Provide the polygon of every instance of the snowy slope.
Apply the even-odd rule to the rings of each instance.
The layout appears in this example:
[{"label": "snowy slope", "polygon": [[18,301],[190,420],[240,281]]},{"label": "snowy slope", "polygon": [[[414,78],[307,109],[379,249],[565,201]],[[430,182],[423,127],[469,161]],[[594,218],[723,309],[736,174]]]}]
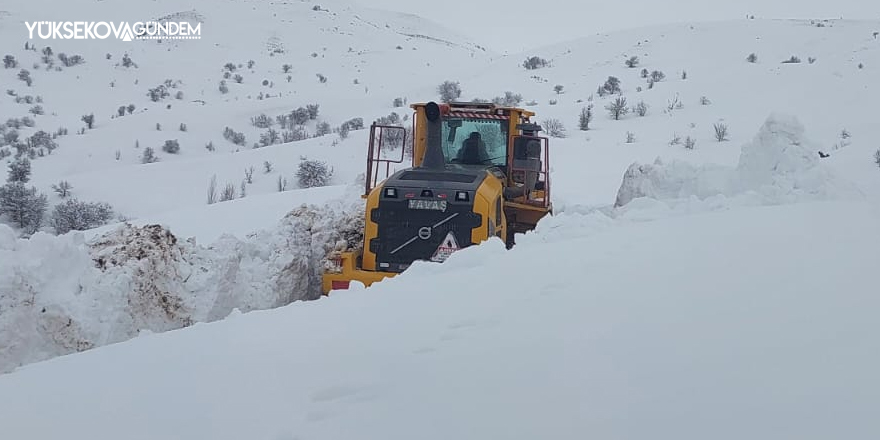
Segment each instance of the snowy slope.
[{"label": "snowy slope", "polygon": [[15,374],[0,376],[0,416],[7,436],[37,440],[72,436],[96,439],[192,439],[421,438],[425,439],[540,438],[688,439],[873,438],[880,433],[876,418],[878,325],[874,312],[880,304],[872,289],[878,258],[880,210],[864,204],[827,202],[750,209],[644,222],[615,221],[600,213],[561,215],[514,251],[505,253],[499,241],[454,256],[441,267],[417,264],[405,275],[368,290],[340,293],[323,300],[243,315],[177,332],[146,336],[124,343],[25,367]]},{"label": "snowy slope", "polygon": [[[778,112],[796,116],[807,129],[808,135],[822,151],[831,154],[827,162],[857,164],[860,176],[874,176],[867,187],[880,186],[880,177],[870,171],[880,129],[870,108],[880,99],[880,90],[874,80],[880,61],[880,40],[872,35],[880,29],[878,21],[835,20],[812,25],[810,20],[741,20],[725,22],[654,26],[587,37],[579,40],[535,49],[494,62],[492,71],[511,74],[477,76],[462,82],[462,89],[467,97],[491,97],[509,91],[522,95],[522,103],[538,112],[539,119],[557,118],[564,124],[567,140],[553,140],[553,171],[557,201],[572,200],[594,204],[608,203],[616,191],[622,171],[634,161],[653,162],[656,157],[685,160],[695,164],[710,163],[737,165],[740,144],[749,140],[770,114]],[[609,76],[617,77],[629,107],[644,101],[648,113],[642,118],[632,111],[615,121],[604,108],[617,96],[599,97],[596,92]],[[588,132],[578,131],[578,114],[589,105],[591,96],[594,116]],[[533,70],[520,68],[527,55],[545,58],[551,66]],[[650,89],[640,70],[661,71],[666,77]],[[727,142],[716,142],[714,128],[716,122],[728,125]],[[630,56],[637,56],[640,64],[630,69],[623,64]],[[794,54],[803,61],[799,64],[781,64]],[[692,151],[683,147],[687,136],[697,143]],[[756,64],[745,61],[750,52],[758,55]],[[554,93],[554,85],[563,85],[562,94]],[[634,141],[627,144],[627,132],[633,133]],[[703,96],[709,100],[707,105],[700,104]],[[844,129],[851,137],[840,138]],[[678,136],[679,144],[669,145]]]},{"label": "snowy slope", "polygon": [[[299,142],[286,142],[251,150],[269,130],[251,125],[251,118],[264,114],[273,119],[308,105],[319,105],[317,117],[303,125],[308,136],[315,136],[321,122],[336,130],[351,118],[363,118],[366,124],[393,111],[405,116],[410,110],[392,107],[392,101],[428,84],[429,94],[452,72],[484,65],[490,53],[438,25],[411,15],[378,11],[336,0],[318,3],[302,1],[272,2],[241,0],[173,2],[161,1],[148,2],[72,0],[61,5],[44,0],[3,5],[6,14],[0,17],[0,53],[13,55],[19,64],[17,68],[0,69],[0,83],[4,84],[0,105],[2,119],[30,117],[37,126],[16,129],[22,142],[39,129],[52,133],[63,126],[69,133],[55,139],[59,147],[47,156],[34,158],[32,183],[55,203],[60,201],[50,186],[64,179],[73,185],[73,195],[85,200],[110,202],[122,216],[134,218],[205,204],[207,186],[215,174],[220,186],[230,182],[238,189],[247,168],[256,167],[257,181],[247,186],[247,195],[276,192],[278,176],[289,179],[289,189],[297,189],[293,175],[301,156],[328,161],[335,169],[334,184],[348,184],[355,175],[352,165],[362,170],[366,133],[354,130],[347,141],[333,133]],[[201,25],[201,40],[134,41],[102,40],[33,40],[37,50],[24,50],[28,34],[24,21],[81,19],[131,21],[169,16]],[[146,93],[170,79],[169,95],[153,103]],[[85,63],[67,68],[56,58],[59,53],[83,55]],[[236,145],[223,137],[226,126],[245,135],[244,145]],[[160,162],[143,165],[140,158],[147,147],[153,148]],[[167,139],[179,141],[180,153],[168,154],[161,149]],[[52,69],[43,60],[41,50],[48,45],[53,49]],[[78,134],[86,125],[80,118],[94,113],[94,127]],[[31,71],[32,86],[18,79],[20,69]],[[135,105],[133,113],[116,116],[119,106]],[[260,176],[264,161],[272,162],[273,172]],[[43,107],[43,116],[28,113],[36,104]],[[129,67],[120,64],[126,53],[136,65]],[[218,88],[227,73],[228,94]],[[276,122],[273,127],[280,135],[287,131]],[[240,84],[233,79],[239,73],[243,78]],[[232,62],[234,71],[223,68]],[[0,147],[15,153],[13,146]]]}]

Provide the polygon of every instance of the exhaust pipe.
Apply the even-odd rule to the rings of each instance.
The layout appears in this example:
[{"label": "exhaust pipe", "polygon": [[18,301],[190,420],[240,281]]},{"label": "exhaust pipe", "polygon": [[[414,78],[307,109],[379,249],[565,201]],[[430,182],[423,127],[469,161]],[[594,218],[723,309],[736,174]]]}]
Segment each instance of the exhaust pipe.
[{"label": "exhaust pipe", "polygon": [[421,168],[436,170],[444,170],[446,165],[445,158],[442,151],[442,122],[441,111],[439,105],[433,101],[426,104],[426,117],[427,121],[426,134],[426,150]]}]

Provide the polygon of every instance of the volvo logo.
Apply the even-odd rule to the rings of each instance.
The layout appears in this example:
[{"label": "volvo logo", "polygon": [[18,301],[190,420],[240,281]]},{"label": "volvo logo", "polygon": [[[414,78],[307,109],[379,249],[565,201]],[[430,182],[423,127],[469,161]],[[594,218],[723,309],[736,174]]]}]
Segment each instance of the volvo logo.
[{"label": "volvo logo", "polygon": [[419,229],[418,233],[418,237],[424,240],[430,239],[432,231],[432,228],[427,226]]}]

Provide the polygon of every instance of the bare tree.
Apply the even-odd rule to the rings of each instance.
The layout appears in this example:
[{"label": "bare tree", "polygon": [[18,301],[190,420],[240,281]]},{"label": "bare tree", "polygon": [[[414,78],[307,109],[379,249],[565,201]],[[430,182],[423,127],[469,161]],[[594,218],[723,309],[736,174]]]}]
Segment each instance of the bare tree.
[{"label": "bare tree", "polygon": [[253,174],[255,170],[256,169],[252,166],[251,166],[245,169],[245,179],[246,183],[251,184],[253,183]]},{"label": "bare tree", "polygon": [[605,107],[609,112],[609,113],[615,120],[619,120],[621,116],[623,116],[627,114],[629,110],[627,106],[627,101],[625,97],[619,94],[615,100],[611,102]]}]

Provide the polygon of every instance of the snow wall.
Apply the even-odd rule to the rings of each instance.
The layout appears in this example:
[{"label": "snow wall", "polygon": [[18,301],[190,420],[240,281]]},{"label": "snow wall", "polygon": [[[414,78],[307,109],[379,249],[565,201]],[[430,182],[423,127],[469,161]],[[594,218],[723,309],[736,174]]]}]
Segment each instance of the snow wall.
[{"label": "snow wall", "polygon": [[142,331],[161,332],[224,318],[236,309],[242,312],[278,307],[300,300],[317,299],[321,294],[321,268],[325,257],[342,242],[355,243],[361,242],[363,226],[363,204],[352,200],[320,207],[304,205],[288,213],[274,229],[258,232],[241,239],[226,234],[206,247],[191,240],[180,240],[170,230],[158,225],[135,226],[124,224],[114,230],[86,241],[80,232],[60,236],[38,233],[27,239],[18,239],[8,226],[0,224],[0,348],[0,373],[8,373],[18,366],[133,338]]}]

